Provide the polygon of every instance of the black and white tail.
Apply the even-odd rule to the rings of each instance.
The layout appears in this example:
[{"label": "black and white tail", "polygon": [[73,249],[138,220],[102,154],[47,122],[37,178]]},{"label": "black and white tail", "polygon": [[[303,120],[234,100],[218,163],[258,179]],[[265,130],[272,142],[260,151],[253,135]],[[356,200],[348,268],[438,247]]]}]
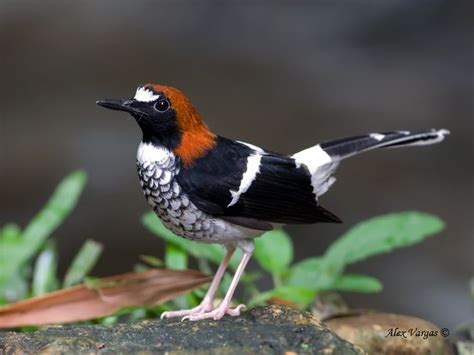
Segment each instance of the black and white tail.
[{"label": "black and white tail", "polygon": [[344,138],[322,143],[297,153],[292,156],[298,164],[305,164],[308,168],[312,177],[312,183],[316,197],[324,194],[336,180],[332,175],[341,160],[360,153],[374,149],[383,148],[395,148],[408,146],[427,145],[441,142],[445,136],[449,134],[448,130],[442,129],[438,130],[432,129],[433,130],[418,132],[398,131],[394,132],[374,133],[363,135]]}]

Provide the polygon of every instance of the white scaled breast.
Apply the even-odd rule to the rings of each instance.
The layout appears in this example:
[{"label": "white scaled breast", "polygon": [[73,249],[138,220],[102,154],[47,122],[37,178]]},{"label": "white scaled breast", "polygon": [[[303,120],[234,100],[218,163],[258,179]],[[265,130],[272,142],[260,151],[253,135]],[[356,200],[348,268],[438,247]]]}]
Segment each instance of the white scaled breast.
[{"label": "white scaled breast", "polygon": [[179,159],[169,150],[163,147],[157,147],[150,143],[142,143],[138,146],[137,157],[137,171],[145,197],[165,226],[177,235],[188,239],[205,242],[226,244],[260,235],[262,232],[235,225],[201,211],[190,201],[188,196],[182,189],[176,178],[181,168]]}]

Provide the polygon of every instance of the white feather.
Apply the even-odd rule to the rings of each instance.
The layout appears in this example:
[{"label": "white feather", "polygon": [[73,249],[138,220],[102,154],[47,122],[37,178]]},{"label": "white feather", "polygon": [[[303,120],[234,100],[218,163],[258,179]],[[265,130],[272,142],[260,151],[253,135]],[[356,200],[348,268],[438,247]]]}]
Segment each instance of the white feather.
[{"label": "white feather", "polygon": [[336,179],[331,176],[338,164],[338,162],[333,160],[319,145],[308,148],[293,155],[292,157],[295,161],[298,168],[303,164],[307,167],[311,176],[311,182],[314,194],[318,197],[326,192],[335,181]]},{"label": "white feather", "polygon": [[142,102],[150,102],[154,101],[158,99],[160,95],[156,95],[152,90],[145,87],[139,87],[136,91],[136,93],[134,97],[135,100]]},{"label": "white feather", "polygon": [[376,141],[380,141],[384,139],[385,137],[385,135],[377,133],[371,133],[369,136],[372,138],[378,140]]},{"label": "white feather", "polygon": [[[445,129],[441,129],[437,130],[433,130],[430,132],[425,132],[418,134],[414,134],[411,136],[409,136],[408,139],[420,138],[420,140],[411,143],[403,144],[399,146],[389,147],[387,148],[396,148],[401,147],[414,146],[429,145],[438,143],[444,140],[445,136],[450,134],[450,131]],[[389,144],[390,145],[394,144],[398,142],[404,143],[402,142],[407,139],[407,138],[404,137],[399,139],[390,141]],[[430,138],[431,139],[422,140],[421,138],[435,133],[436,137]]]},{"label": "white feather", "polygon": [[293,155],[292,157],[295,161],[298,168],[303,164],[307,167],[312,176],[318,169],[320,167],[333,161],[330,156],[321,148],[319,144],[312,147],[308,148]]},{"label": "white feather", "polygon": [[247,191],[250,187],[255,179],[260,170],[260,167],[262,155],[258,150],[255,154],[250,155],[247,159],[247,167],[245,172],[242,177],[240,184],[239,189],[236,191],[231,190],[232,199],[230,203],[226,206],[229,207],[237,203],[241,195]]},{"label": "white feather", "polygon": [[154,144],[141,142],[138,147],[137,154],[137,160],[141,163],[149,162],[147,163],[156,162],[163,164],[174,154],[166,148],[154,146]]}]

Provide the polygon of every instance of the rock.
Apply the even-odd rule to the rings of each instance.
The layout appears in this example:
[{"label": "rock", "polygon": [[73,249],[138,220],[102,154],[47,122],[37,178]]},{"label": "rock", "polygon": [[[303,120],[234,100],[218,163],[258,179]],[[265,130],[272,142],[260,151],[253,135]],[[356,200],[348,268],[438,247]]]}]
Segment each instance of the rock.
[{"label": "rock", "polygon": [[24,353],[61,354],[81,353],[96,354],[126,354],[137,353],[146,354],[168,352],[172,354],[185,354],[191,352],[217,354],[241,354],[268,353],[289,354],[293,353],[304,354],[362,354],[362,350],[337,336],[314,316],[306,312],[302,312],[283,306],[256,307],[238,317],[226,317],[220,321],[207,320],[198,322],[171,320],[150,320],[120,324],[112,326],[90,325],[51,326],[34,332],[26,333],[8,332],[0,333],[0,354],[20,354]]},{"label": "rock", "polygon": [[429,322],[413,317],[408,316],[384,313],[353,312],[352,314],[342,315],[326,320],[324,322],[342,338],[358,346],[370,354],[427,354],[451,354],[450,348],[445,341],[445,337],[450,334],[444,329],[442,330]]},{"label": "rock", "polygon": [[311,307],[311,313],[315,315],[320,319],[324,321],[326,319],[330,318],[334,315],[347,313],[350,309],[348,305],[339,292],[319,292],[315,298]]}]

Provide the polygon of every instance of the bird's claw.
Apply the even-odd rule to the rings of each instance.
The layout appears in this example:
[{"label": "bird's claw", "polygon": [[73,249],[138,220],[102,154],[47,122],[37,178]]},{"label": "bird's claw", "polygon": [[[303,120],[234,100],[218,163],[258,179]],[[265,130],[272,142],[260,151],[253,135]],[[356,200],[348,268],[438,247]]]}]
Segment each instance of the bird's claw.
[{"label": "bird's claw", "polygon": [[183,317],[181,320],[182,321],[186,320],[195,321],[206,319],[210,319],[219,320],[226,314],[234,317],[240,315],[240,310],[246,307],[243,303],[234,308],[231,308],[227,305],[221,305],[217,308],[211,311],[195,313],[191,313]]},{"label": "bird's claw", "polygon": [[199,314],[212,311],[213,307],[212,303],[208,302],[210,303],[205,302],[207,303],[202,303],[196,307],[192,308],[192,309],[173,311],[167,311],[162,313],[160,317],[160,319],[164,319],[177,317],[181,317],[190,315],[195,314]]}]

